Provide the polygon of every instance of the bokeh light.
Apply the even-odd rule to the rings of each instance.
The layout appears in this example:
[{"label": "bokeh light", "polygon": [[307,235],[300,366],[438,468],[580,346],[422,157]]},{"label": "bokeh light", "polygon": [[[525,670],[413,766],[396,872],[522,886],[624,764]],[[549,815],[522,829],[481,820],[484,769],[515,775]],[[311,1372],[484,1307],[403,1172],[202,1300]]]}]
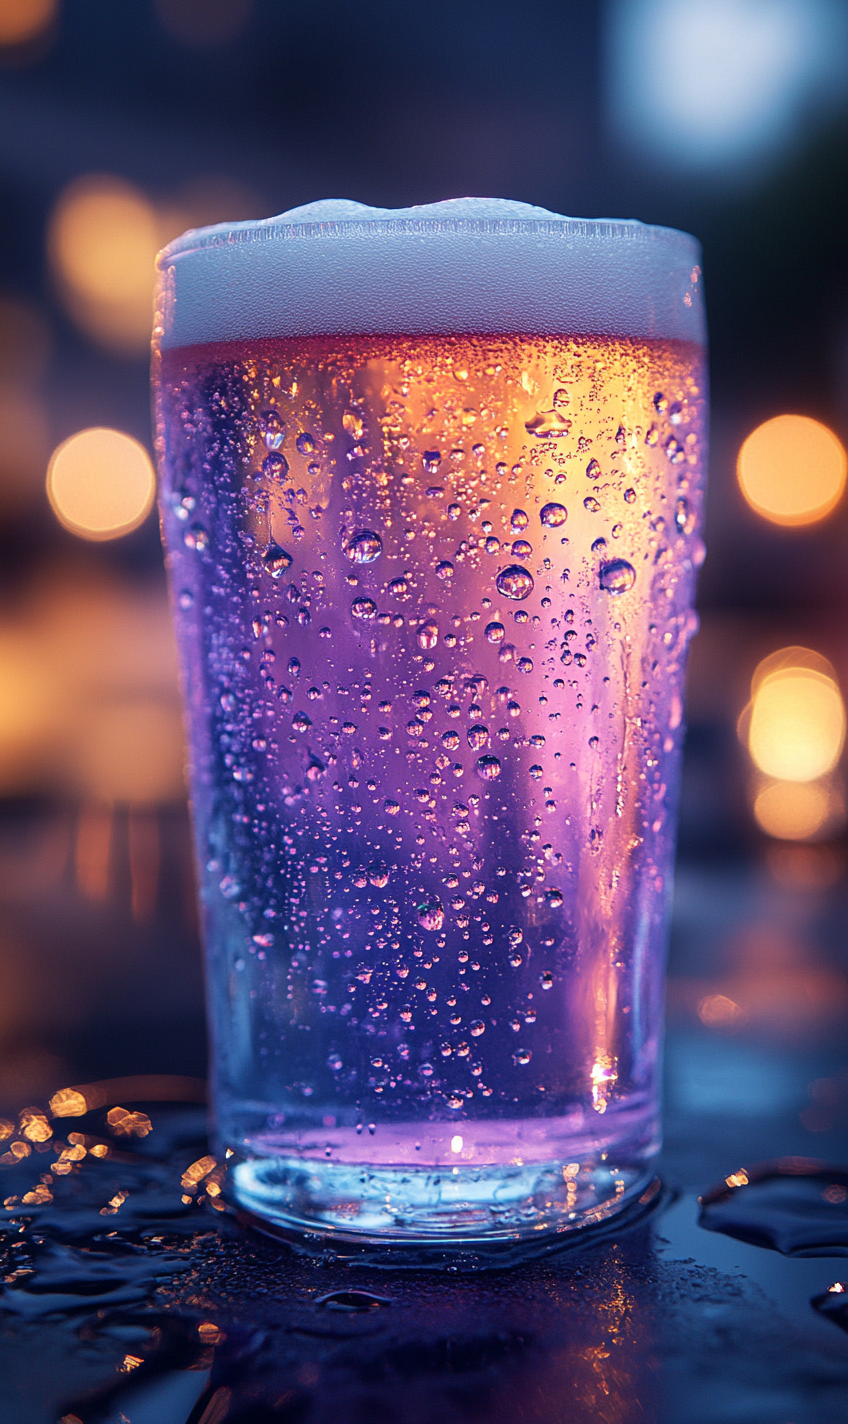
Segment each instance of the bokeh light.
[{"label": "bokeh light", "polygon": [[11,46],[24,44],[40,35],[54,21],[58,8],[58,0],[0,0],[0,46]]},{"label": "bokeh light", "polygon": [[48,418],[44,402],[36,391],[0,379],[0,517],[14,514],[34,497],[41,488],[49,450]]},{"label": "bokeh light", "polygon": [[805,525],[822,519],[834,509],[844,491],[848,466],[845,449],[835,434],[825,426],[809,417],[787,414],[770,419],[755,429],[744,442],[738,455],[737,476],[744,497],[755,511],[775,523],[786,526]]},{"label": "bokeh light", "polygon": [[106,805],[120,803],[157,805],[180,801],[185,794],[183,775],[184,751],[182,722],[178,700],[145,697],[90,707],[86,726],[78,744],[77,781],[86,798]]},{"label": "bokeh light", "polygon": [[801,125],[840,102],[845,89],[846,15],[840,0],[610,0],[607,38],[608,62],[607,87],[612,118],[625,142],[637,145],[660,162],[691,169],[710,169],[723,176],[775,154],[796,139]]},{"label": "bokeh light", "polygon": [[809,841],[821,835],[831,834],[844,824],[845,805],[841,787],[826,780],[803,782],[782,780],[769,782],[759,788],[755,795],[753,807],[755,819],[765,833],[777,839],[792,841]]},{"label": "bokeh light", "polygon": [[68,312],[83,331],[106,349],[128,356],[148,355],[151,333],[157,251],[187,228],[256,216],[259,206],[253,194],[240,184],[211,175],[195,179],[170,200],[156,203],[135,186],[115,176],[100,174],[77,179],[62,191],[51,216],[48,234],[48,251],[56,284]]},{"label": "bokeh light", "polygon": [[151,509],[155,491],[155,480],[151,459],[139,442],[119,431],[103,428],[92,428],[80,432],[63,442],[53,453],[48,467],[47,492],[53,509],[62,524],[73,533],[90,540],[109,540],[128,533],[140,525]]},{"label": "bokeh light", "polygon": [[233,39],[249,20],[253,12],[253,0],[154,0],[156,12],[164,29],[173,37],[184,43],[201,47],[214,47]]},{"label": "bokeh light", "polygon": [[748,746],[753,761],[760,771],[776,779],[795,782],[813,781],[831,771],[840,757],[845,738],[846,722],[844,703],[830,665],[820,658],[814,666],[815,653],[804,661],[789,662],[786,655],[806,650],[787,650],[765,661],[770,665],[764,670],[762,663],[755,674],[752,686],[753,695],[747,729]]}]

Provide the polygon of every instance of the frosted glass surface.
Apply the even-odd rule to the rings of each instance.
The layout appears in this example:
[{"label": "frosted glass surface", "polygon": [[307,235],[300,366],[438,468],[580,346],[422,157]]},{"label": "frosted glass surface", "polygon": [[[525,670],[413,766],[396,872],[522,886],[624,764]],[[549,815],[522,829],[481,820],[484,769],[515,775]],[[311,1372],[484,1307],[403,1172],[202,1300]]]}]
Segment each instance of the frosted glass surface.
[{"label": "frosted glass surface", "polygon": [[690,235],[633,221],[570,219],[524,203],[498,199],[465,198],[398,210],[373,208],[347,200],[321,200],[265,220],[219,225],[186,233],[161,253],[159,337],[164,348],[249,338],[349,334],[492,333],[625,335],[704,341],[699,244]]}]

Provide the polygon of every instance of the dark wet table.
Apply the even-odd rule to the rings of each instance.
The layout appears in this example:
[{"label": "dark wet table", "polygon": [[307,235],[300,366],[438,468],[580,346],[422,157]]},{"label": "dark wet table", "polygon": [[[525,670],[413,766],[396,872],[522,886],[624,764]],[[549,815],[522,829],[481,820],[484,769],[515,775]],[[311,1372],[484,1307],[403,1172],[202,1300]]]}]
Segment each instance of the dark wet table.
[{"label": "dark wet table", "polygon": [[0,1326],[0,1418],[6,1424],[408,1424],[514,1421],[550,1424],[844,1424],[848,1410],[848,1276],[847,1074],[845,1066],[846,984],[842,905],[769,889],[767,914],[758,900],[762,886],[741,878],[722,891],[742,898],[734,923],[754,926],[731,950],[711,948],[710,926],[718,912],[714,881],[694,875],[681,884],[668,1009],[666,1148],[658,1167],[664,1187],[635,1214],[508,1269],[446,1261],[440,1270],[392,1270],[327,1254],[309,1258],[241,1223],[223,1207],[226,1180],[206,1145],[202,1107],[138,1097],[127,1083],[82,1117],[17,1117],[3,1142]]}]

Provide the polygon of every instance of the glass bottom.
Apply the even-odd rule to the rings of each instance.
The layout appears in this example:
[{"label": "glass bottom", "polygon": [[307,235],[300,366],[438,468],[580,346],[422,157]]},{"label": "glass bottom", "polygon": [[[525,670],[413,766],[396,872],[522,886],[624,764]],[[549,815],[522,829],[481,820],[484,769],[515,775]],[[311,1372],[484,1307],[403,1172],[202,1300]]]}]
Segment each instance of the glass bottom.
[{"label": "glass bottom", "polygon": [[244,1159],[230,1169],[231,1193],[237,1206],[281,1231],[320,1236],[324,1241],[401,1246],[464,1246],[526,1241],[543,1235],[573,1232],[608,1219],[644,1195],[653,1178],[646,1162],[623,1166],[597,1161],[554,1161],[523,1166],[466,1166],[424,1167],[359,1165],[276,1156]]}]

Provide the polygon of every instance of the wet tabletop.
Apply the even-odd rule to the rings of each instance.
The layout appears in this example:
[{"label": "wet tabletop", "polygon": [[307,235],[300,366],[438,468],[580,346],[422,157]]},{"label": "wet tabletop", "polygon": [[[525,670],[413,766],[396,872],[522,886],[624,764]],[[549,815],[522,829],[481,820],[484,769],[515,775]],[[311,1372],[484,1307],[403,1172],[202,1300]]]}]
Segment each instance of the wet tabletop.
[{"label": "wet tabletop", "polygon": [[66,1096],[9,1116],[2,1160],[0,1355],[3,1424],[219,1424],[267,1420],[364,1424],[506,1420],[766,1424],[842,1424],[848,1413],[848,1184],[844,891],[752,876],[684,869],[679,878],[669,997],[665,1151],[659,1166],[663,1186],[632,1215],[517,1264],[447,1257],[434,1270],[399,1270],[327,1252],[306,1256],[240,1222],[226,1207],[226,1167],[209,1150],[197,1083],[165,1077],[106,1082],[88,1100],[96,1104],[73,1118],[59,1114],[85,1105]]}]

